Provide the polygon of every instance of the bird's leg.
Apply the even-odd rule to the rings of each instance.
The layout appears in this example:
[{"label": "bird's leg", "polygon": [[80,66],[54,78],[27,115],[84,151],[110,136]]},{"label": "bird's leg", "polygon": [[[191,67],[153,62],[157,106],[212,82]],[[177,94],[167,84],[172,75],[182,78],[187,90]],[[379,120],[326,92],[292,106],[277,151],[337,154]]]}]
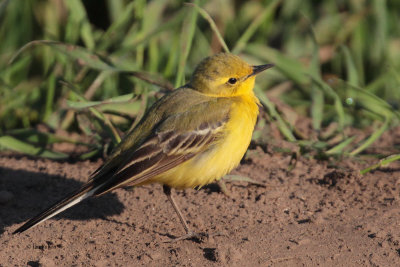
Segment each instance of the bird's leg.
[{"label": "bird's leg", "polygon": [[179,218],[187,233],[190,232],[189,227],[186,221],[186,220],[181,212],[172,195],[171,189],[169,186],[163,185],[163,191],[166,195],[168,199],[172,205]]},{"label": "bird's leg", "polygon": [[196,233],[190,230],[185,218],[181,212],[174,199],[172,195],[171,189],[168,185],[163,185],[163,191],[172,205],[182,224],[185,229],[186,233],[186,234],[180,237],[171,240],[168,242],[174,242],[187,239],[192,239],[190,238],[205,236],[205,234],[203,233]]}]

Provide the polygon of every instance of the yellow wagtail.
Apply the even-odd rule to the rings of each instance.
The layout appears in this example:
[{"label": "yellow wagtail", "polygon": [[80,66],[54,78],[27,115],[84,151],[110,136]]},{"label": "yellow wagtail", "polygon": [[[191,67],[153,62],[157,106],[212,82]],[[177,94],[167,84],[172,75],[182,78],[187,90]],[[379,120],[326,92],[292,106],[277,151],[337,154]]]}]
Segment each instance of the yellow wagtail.
[{"label": "yellow wagtail", "polygon": [[191,79],[188,84],[167,94],[155,103],[140,122],[123,140],[114,150],[101,167],[92,174],[90,180],[76,191],[67,196],[17,229],[14,233],[20,233],[48,219],[91,196],[98,196],[120,187],[140,185],[157,182],[163,185],[164,191],[171,203],[186,231],[186,235],[178,239],[190,238],[197,235],[190,231],[187,223],[171,195],[171,188],[192,188],[204,186],[220,178],[237,166],[245,153],[250,142],[258,114],[258,106],[259,102],[253,91],[255,80],[255,75],[273,66],[269,64],[257,66],[251,66],[233,54],[221,53],[205,59],[198,65]]}]

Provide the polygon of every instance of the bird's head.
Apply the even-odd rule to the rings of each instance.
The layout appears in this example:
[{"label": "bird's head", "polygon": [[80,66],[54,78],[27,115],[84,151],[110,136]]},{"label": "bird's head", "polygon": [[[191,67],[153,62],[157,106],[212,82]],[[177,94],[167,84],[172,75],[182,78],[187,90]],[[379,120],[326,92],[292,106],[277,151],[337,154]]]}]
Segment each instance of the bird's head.
[{"label": "bird's head", "polygon": [[198,91],[208,95],[223,96],[229,97],[230,96],[244,95],[252,93],[252,90],[254,86],[255,79],[255,75],[265,70],[274,66],[273,64],[269,64],[256,66],[251,66],[237,56],[229,53],[220,53],[204,59],[197,67],[192,76],[190,83],[191,87]]}]

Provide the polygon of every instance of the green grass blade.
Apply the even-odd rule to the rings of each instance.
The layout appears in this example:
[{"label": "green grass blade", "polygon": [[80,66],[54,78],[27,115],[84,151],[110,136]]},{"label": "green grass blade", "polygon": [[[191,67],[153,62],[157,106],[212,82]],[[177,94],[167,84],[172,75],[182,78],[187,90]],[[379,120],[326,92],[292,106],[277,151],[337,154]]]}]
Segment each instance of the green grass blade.
[{"label": "green grass blade", "polygon": [[356,136],[353,136],[346,139],[342,142],[328,150],[325,153],[328,155],[342,154],[345,148],[346,148],[354,141],[355,137]]},{"label": "green grass blade", "polygon": [[343,130],[345,123],[345,114],[342,102],[339,96],[332,88],[332,87],[325,82],[320,78],[310,73],[310,77],[312,78],[313,82],[315,82],[321,90],[325,91],[329,96],[333,98],[335,110],[338,117],[339,130]]},{"label": "green grass blade", "polygon": [[[92,107],[89,107],[89,111],[100,121],[103,123],[113,140],[114,144],[118,144],[121,140],[121,138],[114,126],[111,122],[103,113]],[[86,103],[87,101],[84,97],[79,94],[75,87],[71,84],[66,82],[61,83],[71,89],[71,94],[78,99],[83,102]]]},{"label": "green grass blade", "polygon": [[[85,45],[89,50],[93,50],[95,46],[94,33],[92,32],[92,28],[87,16],[86,10],[81,0],[69,0],[64,3],[69,10],[69,14],[70,18],[67,25],[66,30],[66,40],[74,41],[78,39],[78,35],[82,39]],[[70,36],[74,36],[70,40]]]},{"label": "green grass blade", "polygon": [[191,3],[186,3],[187,5],[192,6],[196,9],[199,13],[209,24],[211,28],[217,37],[218,40],[223,48],[225,52],[230,52],[229,48],[228,47],[218,29],[214,21],[208,13],[202,8],[195,4]]},{"label": "green grass blade", "polygon": [[132,12],[132,10],[130,8],[131,5],[132,7],[133,2],[126,5],[124,5],[124,1],[122,0],[107,0],[108,13],[110,18],[112,22],[118,21],[121,17],[123,13],[127,10],[130,12]]},{"label": "green grass blade", "polygon": [[[185,68],[188,56],[191,49],[193,39],[196,27],[196,23],[198,15],[198,11],[195,9],[191,9],[187,15],[186,19],[188,22],[183,25],[181,36],[181,48],[182,52],[180,53],[177,74],[175,82],[175,88],[176,88],[184,84],[185,76]],[[200,0],[195,0],[194,4],[198,5]]]},{"label": "green grass blade", "polygon": [[321,126],[324,112],[323,113],[324,107],[324,96],[323,91],[319,89],[317,84],[313,83],[311,93],[312,102],[311,107],[311,113],[313,130],[314,129],[318,131],[321,130]]},{"label": "green grass blade", "polygon": [[354,156],[358,154],[369,147],[370,146],[388,129],[390,121],[392,121],[388,118],[387,117],[383,125],[379,128],[369,137],[357,148],[353,150],[350,154],[350,156]]},{"label": "green grass blade", "polygon": [[264,107],[268,112],[269,115],[277,122],[278,126],[279,129],[288,141],[292,141],[292,142],[296,141],[296,139],[293,134],[292,132],[286,123],[282,118],[277,111],[275,106],[267,97],[261,90],[257,85],[256,85],[254,89],[255,93]]},{"label": "green grass blade", "polygon": [[395,117],[400,118],[400,112],[392,107],[388,102],[364,89],[353,86],[344,82],[346,89],[348,97],[351,97],[354,101],[365,109],[370,111],[378,115],[382,118]]},{"label": "green grass blade", "polygon": [[294,82],[298,85],[307,89],[308,89],[310,82],[310,78],[305,74],[304,67],[301,62],[286,55],[275,49],[259,44],[250,44],[246,46],[245,51],[257,57],[266,62],[275,64],[275,68],[279,70],[283,75]]},{"label": "green grass blade", "polygon": [[88,144],[83,143],[67,137],[60,136],[55,134],[43,132],[41,132],[35,129],[13,129],[15,130],[10,130],[6,132],[6,134],[15,138],[31,143],[39,144],[40,145],[44,145],[65,142],[75,144],[79,144],[86,145]]},{"label": "green grass blade", "polygon": [[137,35],[137,32],[133,31],[133,33],[127,36],[123,41],[121,45],[123,47],[117,52],[125,57],[125,53],[130,52],[138,46],[141,45],[147,44],[153,37],[169,30],[174,29],[184,20],[187,14],[186,10],[182,10],[176,14],[171,18],[164,23],[155,28],[148,32],[143,35]]},{"label": "green grass blade", "polygon": [[381,61],[385,54],[385,50],[387,49],[387,34],[388,30],[387,11],[388,9],[386,0],[373,0],[371,8],[372,8],[374,18],[375,18],[374,22],[374,26],[372,30],[374,34],[373,38],[371,38],[371,58],[377,65]]},{"label": "green grass blade", "polygon": [[125,117],[127,116],[136,118],[143,108],[142,104],[138,101],[136,99],[132,99],[132,100],[124,102],[114,103],[103,104],[97,107],[97,109],[101,112],[114,114],[122,116],[126,115]]},{"label": "green grass blade", "polygon": [[118,69],[113,66],[106,60],[102,57],[82,47],[63,43],[55,41],[42,40],[33,41],[28,43],[18,50],[14,55],[9,62],[10,65],[23,51],[33,46],[40,45],[45,45],[50,47],[64,54],[73,60],[77,60],[81,65],[90,67],[94,69],[106,71],[117,71]]},{"label": "green grass blade", "polygon": [[348,83],[354,86],[359,86],[360,84],[358,75],[356,67],[349,50],[346,46],[341,46],[342,52],[343,53],[345,58],[348,81]]},{"label": "green grass blade", "polygon": [[56,88],[56,84],[57,80],[56,76],[52,73],[48,78],[48,84],[46,92],[46,102],[45,107],[44,118],[43,118],[46,122],[48,118],[49,118],[53,111],[54,101]]},{"label": "green grass blade", "polygon": [[376,169],[377,169],[383,166],[390,164],[390,163],[395,161],[400,160],[400,154],[394,154],[396,155],[392,155],[381,160],[377,163],[366,168],[360,171],[361,174],[364,174]]},{"label": "green grass blade", "polygon": [[274,0],[270,2],[270,3],[252,22],[236,43],[235,47],[232,50],[233,53],[236,54],[240,53],[246,46],[250,39],[254,34],[259,26],[265,21],[273,16],[274,12],[281,2],[281,0]]},{"label": "green grass blade", "polygon": [[68,155],[63,153],[59,152],[52,151],[41,147],[37,147],[28,143],[22,141],[15,138],[14,137],[5,135],[6,136],[0,136],[0,147],[10,150],[22,153],[29,155],[36,156],[53,159],[64,159],[68,158]]},{"label": "green grass blade", "polygon": [[96,156],[102,152],[102,149],[100,148],[98,148],[83,154],[79,156],[80,161],[81,160],[85,160],[90,159]]},{"label": "green grass blade", "polygon": [[116,8],[114,4],[120,1],[108,1],[110,6],[111,6],[110,13],[112,13],[113,18],[113,22],[107,30],[102,36],[97,47],[99,49],[104,50],[108,48],[118,40],[123,39],[128,27],[132,24],[132,14],[134,11],[135,6],[135,2],[132,2],[125,6],[118,15],[114,14],[114,9],[120,9],[119,4]]},{"label": "green grass blade", "polygon": [[6,11],[7,6],[10,1],[8,0],[4,0],[0,2],[0,18],[1,20],[4,13],[5,9]]},{"label": "green grass blade", "polygon": [[95,107],[106,104],[113,103],[122,103],[126,102],[130,100],[135,96],[132,92],[131,94],[129,94],[118,96],[101,101],[88,101],[82,102],[67,100],[67,103],[69,107],[76,109],[85,109],[91,107]]},{"label": "green grass blade", "polygon": [[[324,110],[324,92],[317,87],[321,86],[313,81],[311,88],[311,109],[312,125],[315,130],[320,131],[323,118]],[[309,70],[315,77],[321,78],[320,66],[319,57],[319,47],[313,30],[311,25],[309,29],[311,37],[313,46],[313,48],[311,60],[311,64]]]},{"label": "green grass blade", "polygon": [[144,81],[150,84],[151,84],[155,85],[163,89],[168,90],[173,90],[174,88],[174,86],[167,80],[161,76],[153,73],[144,72],[132,71],[123,71],[122,73],[124,74],[131,75]]}]

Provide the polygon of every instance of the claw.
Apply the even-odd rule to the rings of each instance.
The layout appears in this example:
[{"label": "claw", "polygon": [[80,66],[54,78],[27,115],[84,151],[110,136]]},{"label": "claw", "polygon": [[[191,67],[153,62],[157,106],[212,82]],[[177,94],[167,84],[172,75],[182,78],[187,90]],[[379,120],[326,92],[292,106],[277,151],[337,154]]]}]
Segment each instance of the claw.
[{"label": "claw", "polygon": [[198,233],[190,231],[188,233],[182,236],[176,238],[172,238],[169,240],[163,242],[166,243],[173,243],[184,240],[193,239],[200,239],[200,240],[205,237],[206,237],[210,236],[206,233]]}]

